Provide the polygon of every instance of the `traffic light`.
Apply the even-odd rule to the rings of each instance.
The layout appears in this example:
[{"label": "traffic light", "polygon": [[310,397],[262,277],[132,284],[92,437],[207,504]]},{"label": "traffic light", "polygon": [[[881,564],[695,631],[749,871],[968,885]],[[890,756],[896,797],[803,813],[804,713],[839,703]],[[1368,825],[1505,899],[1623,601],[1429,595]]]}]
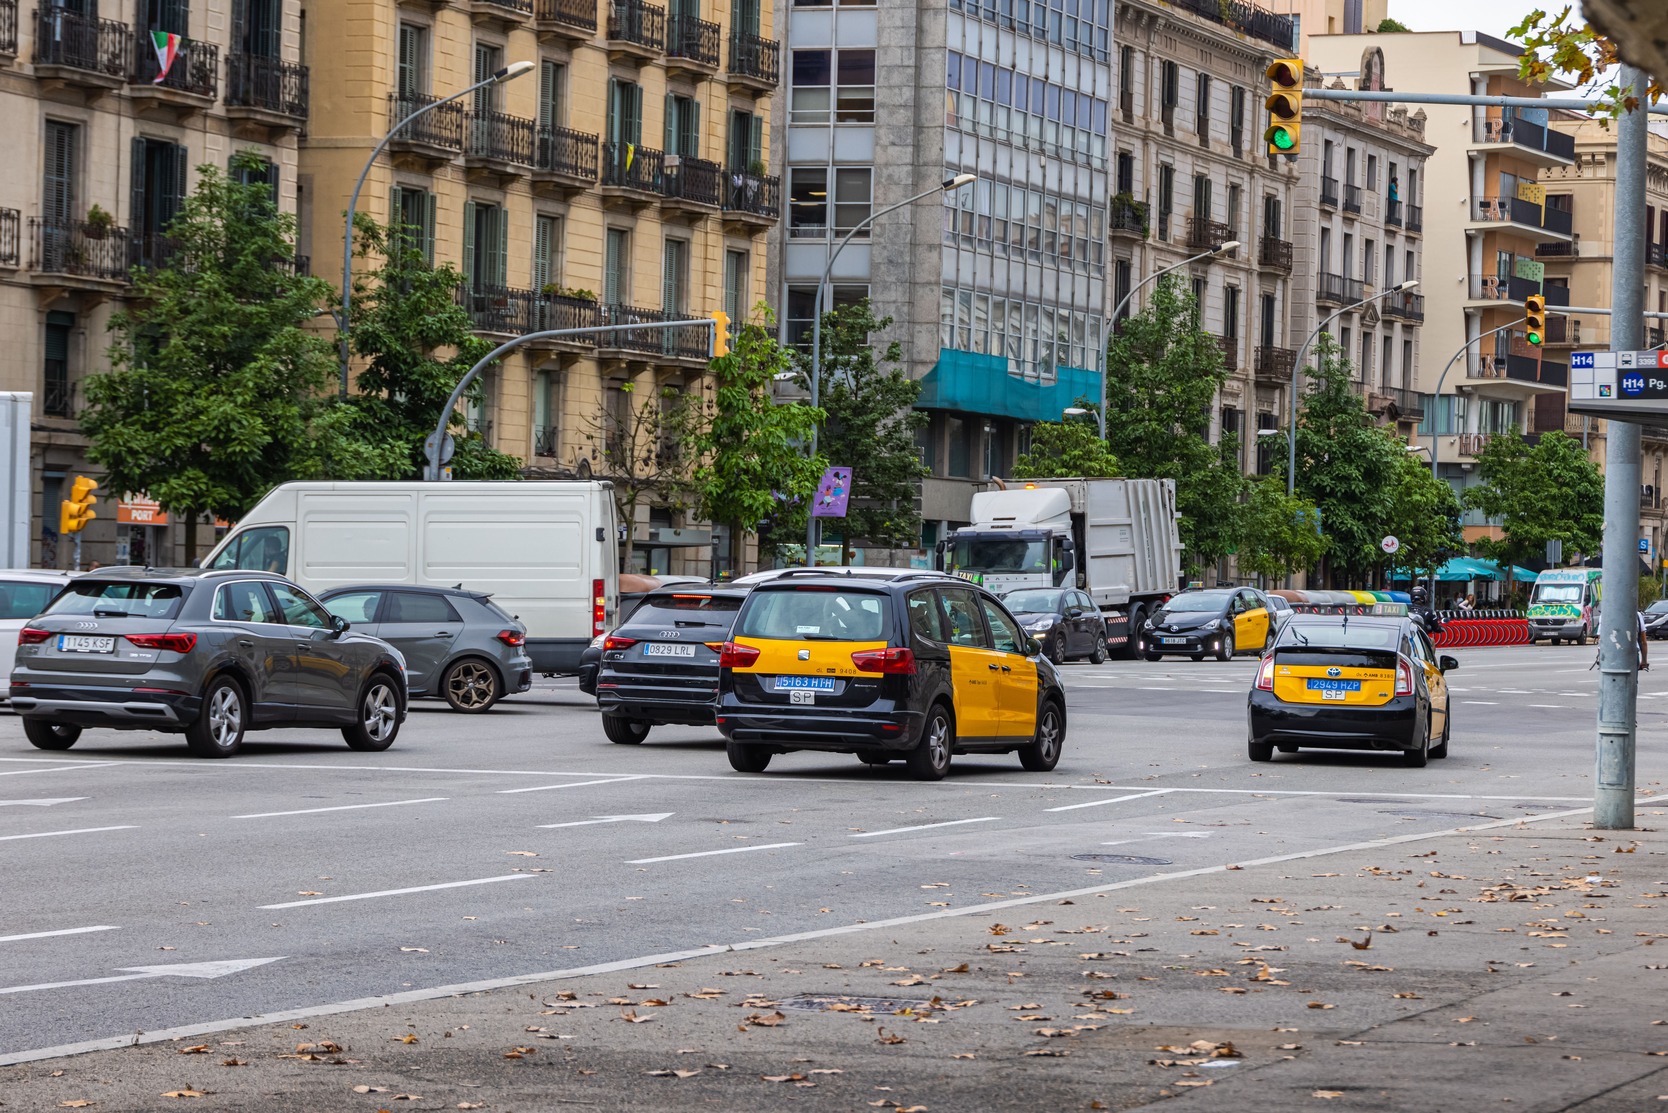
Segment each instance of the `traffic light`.
[{"label": "traffic light", "polygon": [[712,342],[712,357],[717,358],[727,355],[729,351],[729,317],[725,311],[713,311],[710,316],[714,323]]},{"label": "traffic light", "polygon": [[1299,59],[1275,59],[1265,71],[1270,81],[1270,92],[1265,102],[1271,121],[1265,133],[1268,155],[1294,155],[1299,154],[1303,88],[1303,62]]},{"label": "traffic light", "polygon": [[1525,303],[1526,337],[1529,344],[1535,346],[1542,346],[1546,333],[1547,324],[1546,315],[1546,298],[1542,295],[1537,294],[1526,296]]},{"label": "traffic light", "polygon": [[98,485],[92,480],[84,476],[77,476],[73,482],[70,499],[61,502],[60,533],[67,534],[78,533],[84,529],[88,523],[97,516],[93,508],[94,494]]}]

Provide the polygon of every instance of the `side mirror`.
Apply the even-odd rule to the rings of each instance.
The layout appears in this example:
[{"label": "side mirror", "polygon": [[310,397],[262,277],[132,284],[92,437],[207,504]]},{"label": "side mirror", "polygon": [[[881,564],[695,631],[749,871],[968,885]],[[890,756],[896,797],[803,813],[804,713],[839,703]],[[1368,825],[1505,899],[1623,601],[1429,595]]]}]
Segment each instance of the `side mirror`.
[{"label": "side mirror", "polygon": [[1444,673],[1457,669],[1459,666],[1459,661],[1454,657],[1450,655],[1442,655],[1439,659],[1439,668]]},{"label": "side mirror", "polygon": [[1081,618],[1085,613],[1082,607],[1075,606],[1069,609],[1069,617],[1074,618]]},{"label": "side mirror", "polygon": [[1036,637],[1028,639],[1024,647],[1025,656],[1034,659],[1043,657],[1043,646],[1041,641]]},{"label": "side mirror", "polygon": [[334,636],[338,637],[349,630],[351,624],[345,619],[338,615],[332,617],[331,628]]}]

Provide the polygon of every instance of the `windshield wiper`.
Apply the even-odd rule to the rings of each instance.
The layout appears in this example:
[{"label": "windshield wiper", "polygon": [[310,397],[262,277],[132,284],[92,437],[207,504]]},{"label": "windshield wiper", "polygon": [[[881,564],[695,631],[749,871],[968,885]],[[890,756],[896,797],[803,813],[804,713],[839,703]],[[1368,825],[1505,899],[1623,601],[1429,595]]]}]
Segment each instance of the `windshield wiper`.
[{"label": "windshield wiper", "polygon": [[678,627],[693,626],[715,626],[720,625],[719,623],[703,621],[704,620],[675,620],[674,625]]},{"label": "windshield wiper", "polygon": [[848,640],[835,635],[829,635],[817,633],[805,633],[798,636],[808,640],[816,640],[837,641]]},{"label": "windshield wiper", "polygon": [[117,617],[133,617],[132,613],[124,611],[106,608],[95,608],[92,613],[94,617],[108,617],[112,618]]}]

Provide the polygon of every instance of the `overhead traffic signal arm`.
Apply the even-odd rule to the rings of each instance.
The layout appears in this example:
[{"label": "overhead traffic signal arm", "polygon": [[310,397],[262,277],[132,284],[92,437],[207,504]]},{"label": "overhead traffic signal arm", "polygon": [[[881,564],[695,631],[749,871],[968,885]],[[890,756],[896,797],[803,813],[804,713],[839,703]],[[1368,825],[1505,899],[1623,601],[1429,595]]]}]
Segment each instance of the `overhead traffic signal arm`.
[{"label": "overhead traffic signal arm", "polygon": [[1303,90],[1303,64],[1301,59],[1277,59],[1267,67],[1265,72],[1270,82],[1270,92],[1265,101],[1270,121],[1265,133],[1268,155],[1280,154],[1297,155],[1300,150],[1300,140]]},{"label": "overhead traffic signal arm", "polygon": [[1527,342],[1533,346],[1542,346],[1547,333],[1546,300],[1543,295],[1528,295],[1525,300],[1525,321]]}]

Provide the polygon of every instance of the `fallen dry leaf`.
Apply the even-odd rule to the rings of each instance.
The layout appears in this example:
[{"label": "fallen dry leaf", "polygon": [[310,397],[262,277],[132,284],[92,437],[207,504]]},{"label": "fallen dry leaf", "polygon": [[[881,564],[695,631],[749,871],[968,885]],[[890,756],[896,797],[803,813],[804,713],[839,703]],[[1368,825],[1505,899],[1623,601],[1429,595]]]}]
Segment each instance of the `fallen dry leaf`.
[{"label": "fallen dry leaf", "polygon": [[201,1044],[179,1049],[178,1048],[177,1054],[207,1054],[210,1049],[208,1044]]},{"label": "fallen dry leaf", "polygon": [[894,1034],[889,1034],[884,1027],[879,1027],[877,1034],[877,1042],[887,1045],[897,1045],[906,1042],[906,1038],[902,1036]]},{"label": "fallen dry leaf", "polygon": [[206,1096],[206,1092],[188,1088],[174,1091],[163,1092],[160,1096],[175,1098],[194,1098]]},{"label": "fallen dry leaf", "polygon": [[419,1042],[418,1037],[413,1033],[408,1033],[400,1037],[392,1038],[397,1042],[401,1042],[407,1044],[414,1044]]},{"label": "fallen dry leaf", "polygon": [[241,1067],[247,1065],[247,1061],[235,1058],[230,1058],[223,1060],[223,1067]]},{"label": "fallen dry leaf", "polygon": [[62,1101],[58,1103],[59,1107],[66,1108],[85,1108],[95,1106],[96,1102],[84,1099],[74,1099],[72,1100]]},{"label": "fallen dry leaf", "polygon": [[1316,1090],[1311,1093],[1312,1097],[1324,1099],[1334,1099],[1345,1096],[1342,1091],[1328,1090]]},{"label": "fallen dry leaf", "polygon": [[535,852],[521,851],[512,851],[504,853],[511,856],[536,857],[540,856]]},{"label": "fallen dry leaf", "polygon": [[353,1087],[352,1091],[359,1094],[374,1093],[384,1093],[389,1092],[389,1088],[385,1087],[378,1087],[362,1084]]}]

